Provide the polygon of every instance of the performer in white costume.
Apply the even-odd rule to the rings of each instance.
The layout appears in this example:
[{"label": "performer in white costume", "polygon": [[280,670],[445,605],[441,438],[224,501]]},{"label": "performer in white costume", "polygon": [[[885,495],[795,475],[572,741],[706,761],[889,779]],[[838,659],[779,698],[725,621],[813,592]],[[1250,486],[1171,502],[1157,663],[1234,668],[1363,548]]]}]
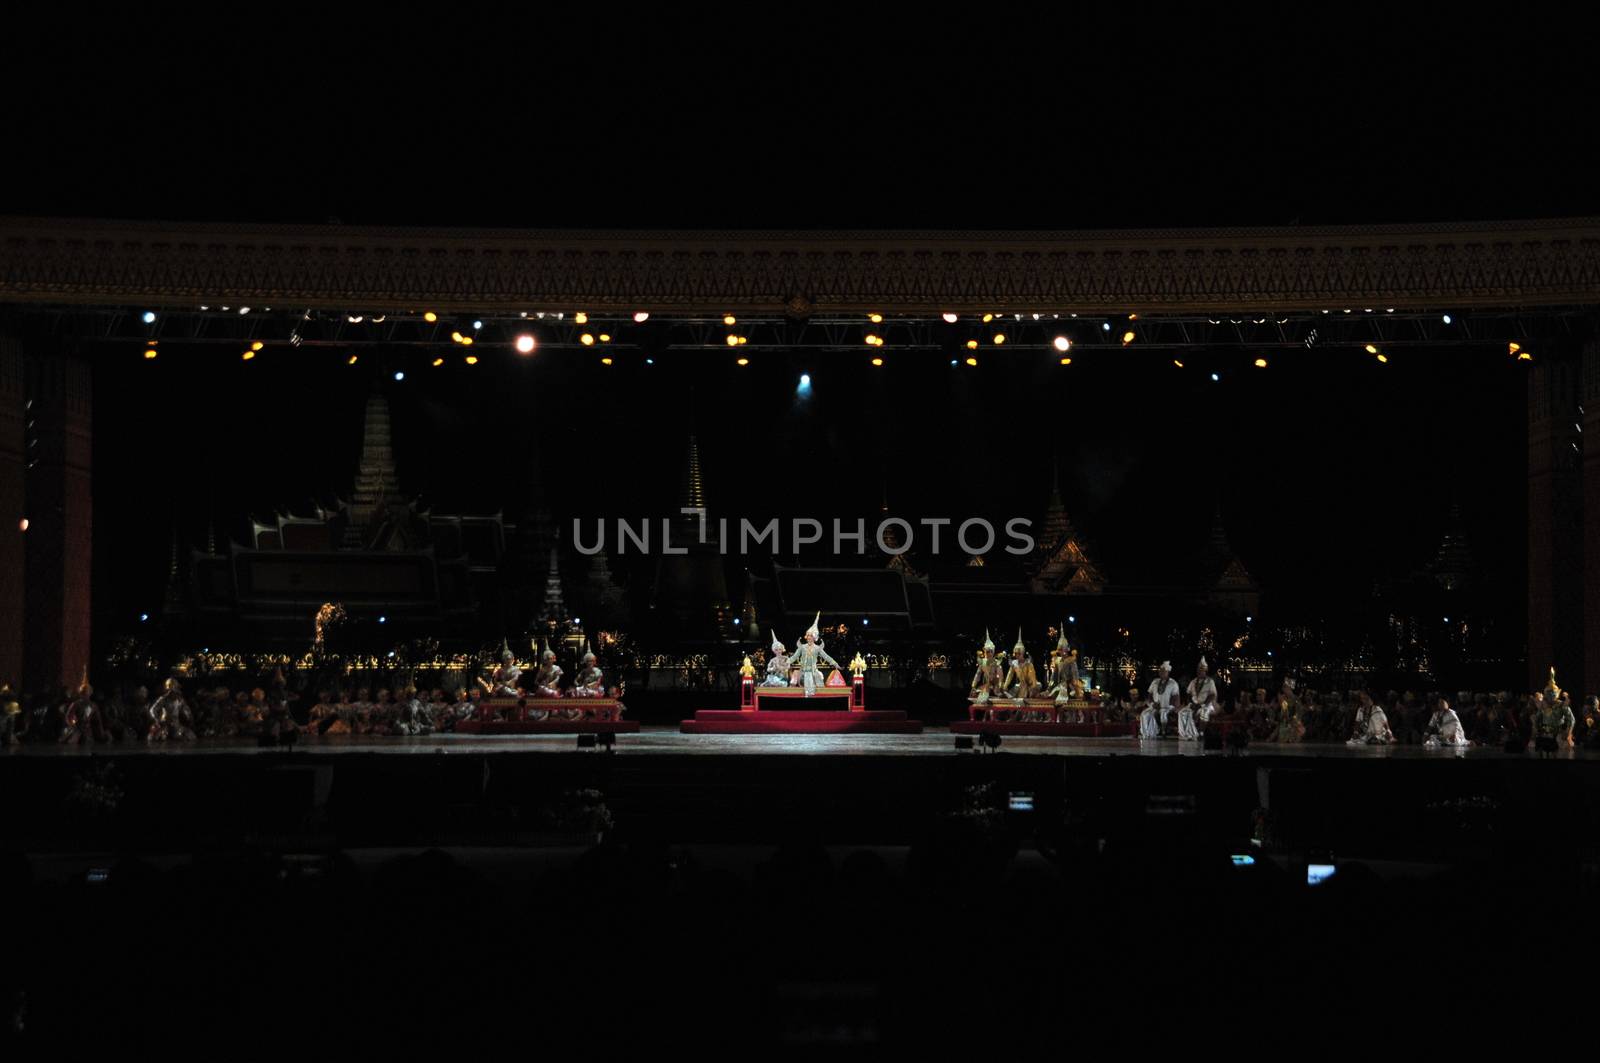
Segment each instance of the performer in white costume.
[{"label": "performer in white costume", "polygon": [[1389,744],[1395,739],[1382,707],[1374,703],[1370,695],[1363,691],[1358,694],[1358,704],[1352,736],[1348,741],[1347,745]]},{"label": "performer in white costume", "polygon": [[1450,706],[1448,700],[1441,698],[1438,705],[1427,726],[1427,737],[1424,742],[1425,748],[1462,748],[1470,744],[1460,720],[1456,713]]},{"label": "performer in white costume", "polygon": [[767,662],[765,675],[760,685],[785,687],[789,685],[790,659],[785,646],[774,635],[770,648],[771,655]]},{"label": "performer in white costume", "polygon": [[1179,695],[1177,683],[1170,678],[1171,663],[1165,660],[1160,667],[1158,676],[1148,687],[1149,704],[1140,713],[1140,738],[1158,738],[1162,728],[1168,718]]},{"label": "performer in white costume", "polygon": [[995,645],[986,627],[984,641],[977,654],[976,666],[971,685],[969,697],[977,704],[987,704],[993,695],[999,691],[1002,677],[1001,669]]},{"label": "performer in white costume", "polygon": [[821,616],[819,611],[812,625],[806,631],[791,661],[792,667],[799,671],[806,698],[814,696],[817,687],[823,685],[825,678],[817,667],[819,661],[824,662],[836,670],[842,667],[823,650],[818,625]]},{"label": "performer in white costume", "polygon": [[1203,656],[1198,664],[1196,677],[1187,684],[1188,702],[1178,712],[1180,740],[1198,741],[1200,737],[1198,723],[1204,725],[1216,709],[1216,689],[1214,681],[1208,676],[1208,663]]}]

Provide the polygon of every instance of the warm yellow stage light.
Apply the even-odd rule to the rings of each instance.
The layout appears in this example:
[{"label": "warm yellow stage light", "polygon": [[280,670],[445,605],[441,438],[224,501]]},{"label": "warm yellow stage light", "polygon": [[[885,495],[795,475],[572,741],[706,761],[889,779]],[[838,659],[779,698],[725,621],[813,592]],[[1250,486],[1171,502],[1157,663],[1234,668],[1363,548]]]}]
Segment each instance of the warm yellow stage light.
[{"label": "warm yellow stage light", "polygon": [[430,323],[436,323],[438,319],[437,313],[430,311],[424,313],[423,317],[425,322]]},{"label": "warm yellow stage light", "polygon": [[1268,364],[1267,358],[1256,358],[1253,364],[1259,368],[1266,368]]},{"label": "warm yellow stage light", "polygon": [[613,364],[613,359],[608,356],[601,359],[601,365],[609,366]]},{"label": "warm yellow stage light", "polygon": [[585,346],[592,346],[595,341],[593,335],[587,333],[580,335],[580,343]]},{"label": "warm yellow stage light", "polygon": [[464,360],[466,365],[474,365],[478,364],[478,358],[474,355],[467,355]]},{"label": "warm yellow stage light", "polygon": [[884,317],[880,314],[874,313],[869,315],[869,321],[875,324],[882,323]]},{"label": "warm yellow stage light", "polygon": [[979,345],[977,340],[973,339],[967,341],[966,345],[968,349],[977,349]]},{"label": "warm yellow stage light", "polygon": [[1367,344],[1364,349],[1369,353],[1375,355],[1379,353],[1378,348],[1372,344]]},{"label": "warm yellow stage light", "polygon": [[976,366],[978,363],[977,359],[972,357],[968,357],[964,362],[969,366]]},{"label": "warm yellow stage light", "polygon": [[743,335],[738,336],[738,345],[745,345],[748,341],[748,337]]},{"label": "warm yellow stage light", "polygon": [[1135,339],[1135,333],[1131,330],[1124,332],[1122,339],[1122,345],[1130,345]]},{"label": "warm yellow stage light", "polygon": [[983,315],[982,320],[983,323],[987,324],[993,321],[994,317],[993,313],[987,313]]},{"label": "warm yellow stage light", "polygon": [[1073,363],[1071,357],[1064,357],[1060,359],[1060,364],[1063,366],[1068,366]]},{"label": "warm yellow stage light", "polygon": [[1523,351],[1517,354],[1517,360],[1522,361],[1531,361],[1532,359],[1531,352]]},{"label": "warm yellow stage light", "polygon": [[256,341],[251,344],[250,350],[260,352],[264,347],[264,343],[260,341]]},{"label": "warm yellow stage light", "polygon": [[599,337],[600,342],[605,343],[609,343],[612,337],[608,334],[602,333]]},{"label": "warm yellow stage light", "polygon": [[458,344],[462,342],[463,338],[462,334],[458,331],[453,331],[451,335],[452,340]]},{"label": "warm yellow stage light", "polygon": [[347,364],[352,365],[356,364],[358,360],[358,355],[350,355],[347,361]]},{"label": "warm yellow stage light", "polygon": [[433,360],[432,365],[435,367],[439,367],[444,364],[444,360],[442,357],[438,357]]},{"label": "warm yellow stage light", "polygon": [[881,367],[884,363],[882,357],[876,357],[871,360],[871,364],[876,367]]},{"label": "warm yellow stage light", "polygon": [[1184,363],[1180,360],[1174,359],[1173,364],[1180,369],[1184,367]]},{"label": "warm yellow stage light", "polygon": [[736,364],[741,367],[747,366],[749,363],[749,359],[745,357],[742,357],[736,360]]},{"label": "warm yellow stage light", "polygon": [[729,346],[732,347],[738,346],[739,342],[739,336],[731,334],[726,337],[726,341]]},{"label": "warm yellow stage light", "polygon": [[151,360],[157,358],[157,352],[154,348],[144,350],[143,357],[147,360]]},{"label": "warm yellow stage light", "polygon": [[993,338],[994,345],[1003,345],[1006,341],[1006,336],[1002,333],[996,333]]},{"label": "warm yellow stage light", "polygon": [[1376,357],[1380,363],[1387,364],[1388,360],[1387,356],[1383,354],[1379,353]]},{"label": "warm yellow stage light", "polygon": [[875,346],[880,342],[879,338],[873,334],[868,334],[865,338],[865,343],[870,346]]},{"label": "warm yellow stage light", "polygon": [[574,316],[574,322],[580,325],[588,323],[588,316],[586,312],[579,311]]},{"label": "warm yellow stage light", "polygon": [[726,314],[722,322],[727,326],[731,326],[737,323],[735,316],[731,314]]},{"label": "warm yellow stage light", "polygon": [[251,360],[256,356],[254,351],[247,350],[242,353],[242,360],[247,361]]},{"label": "warm yellow stage light", "polygon": [[474,342],[474,338],[470,336],[464,336],[461,342],[465,346],[471,346]]},{"label": "warm yellow stage light", "polygon": [[1508,353],[1515,356],[1521,349],[1521,345],[1518,343],[1513,341],[1508,343]]}]

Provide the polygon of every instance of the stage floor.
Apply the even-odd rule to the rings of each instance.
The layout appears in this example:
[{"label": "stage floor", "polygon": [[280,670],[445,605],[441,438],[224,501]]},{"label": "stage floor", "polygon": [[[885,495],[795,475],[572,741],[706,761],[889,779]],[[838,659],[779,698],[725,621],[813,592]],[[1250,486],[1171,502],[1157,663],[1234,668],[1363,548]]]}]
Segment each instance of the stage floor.
[{"label": "stage floor", "polygon": [[[1509,754],[1497,747],[1470,747],[1464,750],[1430,750],[1417,745],[1351,747],[1343,744],[1289,744],[1255,743],[1240,753],[1202,750],[1198,743],[1164,739],[1006,736],[1000,748],[1004,753],[1064,757],[1204,758],[1382,760],[1539,760],[1535,754]],[[789,756],[797,755],[926,757],[954,754],[954,737],[945,727],[936,725],[919,734],[758,735],[685,734],[670,726],[646,726],[638,733],[615,735],[615,751],[626,755]],[[409,755],[571,753],[577,749],[576,734],[483,736],[451,735],[400,737],[335,736],[300,741],[292,750],[297,755]],[[111,743],[87,746],[46,744],[5,747],[0,757],[59,758],[102,756],[183,757],[200,755],[283,756],[282,748],[263,748],[247,740],[205,739],[190,743]],[[1550,759],[1600,762],[1600,753],[1563,749]]]}]

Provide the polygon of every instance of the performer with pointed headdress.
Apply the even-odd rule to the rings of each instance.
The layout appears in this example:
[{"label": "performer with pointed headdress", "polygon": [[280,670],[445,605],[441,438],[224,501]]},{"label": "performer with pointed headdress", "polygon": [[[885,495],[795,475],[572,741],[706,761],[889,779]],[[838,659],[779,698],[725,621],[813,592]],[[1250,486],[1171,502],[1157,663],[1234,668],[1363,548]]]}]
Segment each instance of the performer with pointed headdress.
[{"label": "performer with pointed headdress", "polygon": [[806,697],[814,696],[817,687],[823,685],[825,679],[817,666],[820,660],[835,669],[841,669],[840,665],[826,653],[820,640],[820,611],[812,624],[805,632],[795,651],[790,665],[797,671]]},{"label": "performer with pointed headdress", "polygon": [[547,642],[540,656],[540,663],[534,674],[535,694],[540,697],[560,697],[560,679],[563,671],[556,662],[556,655]]},{"label": "performer with pointed headdress", "polygon": [[1004,690],[1007,695],[1016,699],[1019,703],[1037,695],[1040,689],[1035,667],[1022,639],[1022,631],[1019,626],[1018,639],[1012,650],[1012,658],[1003,685]]},{"label": "performer with pointed headdress", "polygon": [[1200,737],[1198,724],[1204,724],[1215,710],[1217,693],[1214,681],[1208,674],[1208,664],[1203,655],[1198,664],[1196,676],[1187,684],[1187,703],[1181,707],[1178,714],[1179,740],[1197,741]]},{"label": "performer with pointed headdress", "polygon": [[766,673],[761,683],[762,686],[789,686],[790,659],[784,645],[777,637],[775,631],[770,648],[771,656],[766,663]]},{"label": "performer with pointed headdress", "polygon": [[584,651],[580,659],[580,667],[575,678],[571,694],[576,697],[603,697],[605,693],[603,671],[598,667],[596,655],[590,650],[587,637],[584,641]]},{"label": "performer with pointed headdress", "polygon": [[489,695],[500,697],[519,697],[523,693],[517,684],[522,671],[504,638],[502,642],[501,663],[492,670],[490,678],[486,680],[480,677],[479,682]]},{"label": "performer with pointed headdress", "polygon": [[1064,625],[1060,625],[1057,645],[1050,658],[1048,675],[1051,683],[1046,696],[1052,696],[1058,704],[1083,697],[1084,686],[1079,673],[1077,661],[1077,651],[1070,648]]},{"label": "performer with pointed headdress", "polygon": [[181,687],[176,679],[168,678],[162,695],[150,705],[148,712],[150,723],[148,738],[154,741],[170,740],[177,741],[190,741],[195,738],[191,711],[182,696]]},{"label": "performer with pointed headdress", "polygon": [[1148,689],[1149,702],[1140,715],[1140,738],[1158,738],[1167,723],[1179,697],[1179,689],[1176,681],[1171,678],[1171,663],[1163,660],[1156,679],[1152,681]]},{"label": "performer with pointed headdress", "polygon": [[986,627],[984,641],[977,654],[976,669],[972,680],[970,696],[973,701],[979,704],[987,704],[993,695],[1000,691],[1002,678],[1001,668],[995,645]]}]

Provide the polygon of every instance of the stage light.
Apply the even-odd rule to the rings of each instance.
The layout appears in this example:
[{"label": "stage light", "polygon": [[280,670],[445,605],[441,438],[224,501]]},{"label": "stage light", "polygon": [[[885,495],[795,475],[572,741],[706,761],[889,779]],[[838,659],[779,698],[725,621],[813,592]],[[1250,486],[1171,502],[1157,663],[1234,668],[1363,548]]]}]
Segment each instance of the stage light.
[{"label": "stage light", "polygon": [[1220,377],[1218,373],[1214,372],[1210,374],[1210,379],[1214,382],[1220,382]]},{"label": "stage light", "polygon": [[464,358],[465,364],[470,366],[478,364],[478,358],[474,355],[469,355]]},{"label": "stage light", "polygon": [[1368,353],[1376,355],[1380,352],[1375,345],[1368,343],[1370,344],[1365,345],[1365,349]]},{"label": "stage light", "polygon": [[876,357],[871,360],[871,364],[876,367],[880,367],[885,363],[881,357]]},{"label": "stage light", "polygon": [[1173,365],[1179,368],[1184,368],[1184,364],[1181,360],[1175,359],[1173,361]]},{"label": "stage light", "polygon": [[403,371],[396,371],[393,375],[393,379],[398,382],[404,380],[405,375]]},{"label": "stage light", "polygon": [[1517,360],[1522,361],[1531,361],[1532,357],[1530,352],[1524,351],[1517,355]]},{"label": "stage light", "polygon": [[611,339],[610,335],[602,332],[599,336],[599,341],[602,343],[609,343]]},{"label": "stage light", "polygon": [[959,365],[958,360],[952,359],[949,364],[953,367]]},{"label": "stage light", "polygon": [[386,623],[386,616],[380,615],[377,622],[380,624]]},{"label": "stage light", "polygon": [[157,315],[151,311],[146,311],[142,317],[143,322],[147,324],[153,324],[156,320]]},{"label": "stage light", "polygon": [[459,331],[453,331],[451,334],[452,342],[461,343],[464,337]]},{"label": "stage light", "polygon": [[1135,313],[1131,313],[1127,316],[1129,321],[1137,320],[1139,314]]},{"label": "stage light", "polygon": [[430,311],[424,313],[423,318],[426,323],[436,323],[438,319],[437,313]]},{"label": "stage light", "polygon": [[943,313],[942,318],[946,323],[953,324],[958,321],[958,315],[954,313]]},{"label": "stage light", "polygon": [[983,314],[982,321],[985,325],[993,321],[994,317],[993,313]]},{"label": "stage light", "polygon": [[1059,335],[1054,338],[1053,343],[1055,349],[1063,353],[1068,351],[1071,346],[1071,342],[1069,338],[1063,335]]},{"label": "stage light", "polygon": [[535,347],[535,339],[531,334],[523,333],[516,338],[515,344],[515,348],[519,353],[524,355],[532,353]]},{"label": "stage light", "polygon": [[251,350],[260,352],[264,347],[264,343],[261,341],[256,341],[251,344]]},{"label": "stage light", "polygon": [[1072,363],[1072,359],[1069,357],[1064,357],[1060,359],[1059,364],[1063,366],[1070,366]]},{"label": "stage light", "polygon": [[585,333],[580,336],[580,343],[585,346],[592,346],[595,341],[593,335]]},{"label": "stage light", "polygon": [[19,520],[19,531],[25,533],[29,528],[30,523],[28,519],[24,517]]},{"label": "stage light", "polygon": [[969,350],[976,350],[979,345],[977,339],[971,339],[967,341],[966,346]]},{"label": "stage light", "polygon": [[441,357],[436,357],[431,364],[435,367],[441,367],[444,363],[444,359]]},{"label": "stage light", "polygon": [[141,613],[139,617],[140,622],[147,622],[149,619],[149,615],[146,613]]},{"label": "stage light", "polygon": [[731,347],[738,346],[738,336],[731,334],[726,337],[727,345]]},{"label": "stage light", "polygon": [[481,330],[483,326],[483,322],[480,320],[474,320],[473,324],[472,326],[474,330]]},{"label": "stage light", "polygon": [[645,358],[645,364],[651,366],[655,364],[653,358]]},{"label": "stage light", "polygon": [[147,360],[154,360],[157,356],[157,351],[153,348],[149,348],[144,351],[143,357]]},{"label": "stage light", "polygon": [[347,315],[347,321],[350,323],[361,323],[364,319],[364,317],[360,315]]},{"label": "stage light", "polygon": [[601,358],[601,364],[605,366],[611,366],[613,363],[613,359],[608,356]]},{"label": "stage light", "polygon": [[1515,355],[1521,350],[1521,345],[1518,343],[1513,341],[1508,343],[1508,354]]},{"label": "stage light", "polygon": [[1387,356],[1381,353],[1376,356],[1378,362],[1382,364],[1387,364],[1388,360]]},{"label": "stage light", "polygon": [[1135,333],[1131,330],[1124,332],[1122,339],[1122,345],[1126,346],[1132,343],[1135,338]]},{"label": "stage light", "polygon": [[738,338],[738,344],[742,346],[748,342],[748,337],[741,334]]},{"label": "stage light", "polygon": [[736,324],[736,320],[735,316],[731,314],[724,315],[723,322],[725,326],[732,326]]},{"label": "stage light", "polygon": [[1254,361],[1254,366],[1258,368],[1265,368],[1269,365],[1267,359],[1258,357]]},{"label": "stage light", "polygon": [[1006,336],[1002,333],[996,333],[993,338],[993,343],[996,345],[1003,345],[1006,341]]},{"label": "stage light", "polygon": [[581,325],[588,323],[588,316],[586,312],[581,312],[581,311],[574,314],[574,323]]},{"label": "stage light", "polygon": [[1448,325],[1452,324],[1452,316],[1447,313],[1442,316],[1442,320],[1444,324]]},{"label": "stage light", "polygon": [[811,388],[812,380],[808,373],[802,373],[799,379],[799,387],[803,389]]},{"label": "stage light", "polygon": [[1253,622],[1253,617],[1248,615],[1247,615],[1245,619],[1247,624]]},{"label": "stage light", "polygon": [[358,355],[351,354],[348,359],[347,362],[348,365],[353,365],[357,363],[358,359]]},{"label": "stage light", "polygon": [[878,341],[878,337],[872,334],[869,334],[864,337],[864,342],[869,346],[874,346]]},{"label": "stage light", "polygon": [[736,360],[736,364],[741,367],[748,366],[749,362],[749,358],[742,357]]},{"label": "stage light", "polygon": [[1111,326],[1109,322],[1102,322],[1102,329],[1107,332],[1111,331]]},{"label": "stage light", "polygon": [[641,311],[634,314],[633,319],[635,323],[643,323],[647,321],[650,315],[648,312]]},{"label": "stage light", "polygon": [[239,308],[238,314],[243,315],[247,315],[250,311],[251,308],[247,306]]},{"label": "stage light", "polygon": [[1075,623],[1076,619],[1075,615],[1068,615],[1068,623]]},{"label": "stage light", "polygon": [[974,367],[978,365],[978,360],[973,357],[968,357],[965,361],[966,365]]},{"label": "stage light", "polygon": [[869,321],[875,324],[883,323],[883,315],[875,313],[869,315]]}]

